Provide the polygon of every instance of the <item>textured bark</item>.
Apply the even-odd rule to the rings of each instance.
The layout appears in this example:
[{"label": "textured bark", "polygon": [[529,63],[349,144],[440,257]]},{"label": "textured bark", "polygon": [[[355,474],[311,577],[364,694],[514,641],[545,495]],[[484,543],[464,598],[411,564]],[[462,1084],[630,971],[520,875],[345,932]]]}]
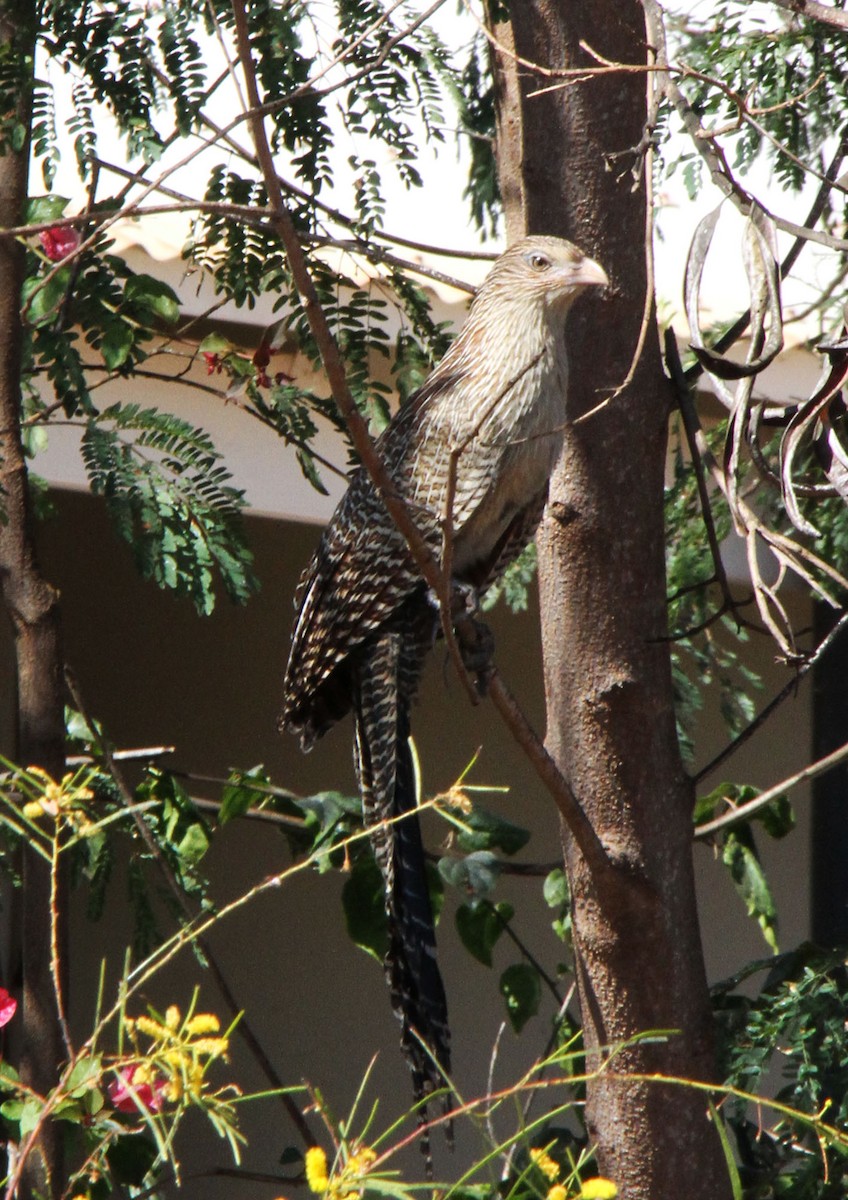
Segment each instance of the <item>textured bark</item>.
[{"label": "textured bark", "polygon": [[718,1138],[708,1118],[703,1093],[621,1077],[628,1074],[658,1073],[700,1080],[713,1078],[711,1023],[696,908],[691,854],[693,794],[680,763],[675,731],[665,613],[663,482],[669,400],[653,318],[632,382],[617,396],[637,346],[648,284],[645,260],[645,192],[631,176],[646,114],[645,74],[610,73],[532,96],[556,81],[521,65],[523,61],[555,68],[598,65],[579,46],[582,39],[608,61],[646,62],[643,12],[636,0],[606,0],[592,5],[526,0],[511,5],[512,23],[495,25],[499,172],[510,238],[529,232],[557,234],[573,241],[603,265],[611,279],[608,300],[585,303],[569,320],[569,419],[612,397],[607,408],[566,431],[564,451],[553,479],[549,507],[538,538],[549,748],[616,866],[615,877],[601,888],[569,837],[563,840],[572,893],[579,990],[590,1067],[604,1061],[605,1049],[652,1029],[679,1030],[665,1042],[631,1046],[615,1058],[613,1072],[590,1085],[586,1115],[602,1172],[615,1180],[626,1200],[719,1200],[731,1192]]},{"label": "textured bark", "polygon": [[[62,667],[57,593],[41,576],[34,551],[26,463],[21,442],[20,354],[22,338],[20,308],[24,266],[23,248],[11,239],[0,239],[0,506],[5,514],[0,526],[0,581],[4,603],[14,629],[18,720],[16,758],[25,765],[38,765],[56,778],[62,775],[64,737]],[[23,852],[23,890],[20,903],[22,938],[23,1020],[22,1078],[42,1095],[56,1084],[57,1066],[64,1055],[50,969],[50,871],[37,855]],[[30,125],[32,51],[36,16],[33,4],[8,4],[0,15],[0,45],[11,48],[22,73],[18,109],[15,118],[23,130]],[[21,224],[27,192],[29,138],[18,153],[6,146],[0,161],[0,228]],[[60,1145],[55,1126],[47,1127],[26,1169],[26,1191],[58,1196],[62,1190]]]}]

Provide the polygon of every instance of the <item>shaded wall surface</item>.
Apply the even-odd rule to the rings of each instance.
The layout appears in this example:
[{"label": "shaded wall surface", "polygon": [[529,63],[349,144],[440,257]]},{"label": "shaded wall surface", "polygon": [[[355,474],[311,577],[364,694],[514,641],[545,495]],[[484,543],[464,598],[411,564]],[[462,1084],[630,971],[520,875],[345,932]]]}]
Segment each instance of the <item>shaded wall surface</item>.
[{"label": "shaded wall surface", "polygon": [[[198,775],[217,776],[232,768],[264,763],[277,783],[303,794],[332,787],[353,791],[349,723],[333,731],[307,757],[274,730],[292,615],[291,598],[296,579],[318,537],[317,528],[254,518],[248,524],[263,590],[245,609],[222,602],[211,618],[198,618],[190,607],[139,581],[126,548],[116,540],[98,503],[82,493],[59,492],[57,516],[40,531],[43,571],[61,588],[67,657],[89,706],[119,747],[175,745],[170,763]],[[305,872],[242,907],[213,931],[211,945],[280,1077],[293,1085],[307,1079],[319,1087],[336,1114],[343,1115],[374,1055],[378,1054],[370,1095],[383,1097],[378,1127],[409,1104],[410,1088],[379,965],[353,946],[345,934],[339,900],[342,878]],[[545,863],[558,859],[558,825],[550,803],[487,704],[472,710],[436,651],[413,720],[427,792],[448,788],[482,746],[472,781],[511,789],[479,799],[534,831],[521,861]],[[456,1080],[466,1097],[484,1093],[491,1072],[495,1087],[512,1082],[545,1048],[556,1003],[551,995],[520,1037],[507,1030],[498,1040],[504,1010],[497,992],[497,974],[520,956],[506,938],[497,946],[494,974],[464,953],[453,927],[454,895],[440,927],[440,950],[452,1018]],[[696,847],[708,971],[715,980],[767,950],[708,848]],[[86,920],[76,900],[70,966],[74,1021],[79,1032],[89,1024],[100,961],[106,957],[114,981],[130,931],[123,869],[118,866],[104,917],[94,925]],[[241,895],[289,863],[283,837],[266,825],[239,820],[217,835],[207,861],[219,905]],[[766,786],[777,781],[806,759],[809,743],[809,699],[803,687],[743,753],[718,775]],[[544,724],[537,614],[493,616],[499,663],[538,729]],[[226,1148],[195,1120],[185,1130],[186,1197],[279,1196],[285,1183],[236,1181],[213,1173],[229,1164]],[[778,891],[784,944],[790,946],[808,935],[806,838],[803,829],[787,842],[762,847]],[[278,1101],[265,1100],[243,1108],[242,1124],[252,1140],[243,1165],[254,1172],[280,1175],[279,1155],[298,1140]],[[510,898],[518,909],[516,927],[552,976],[565,954],[552,933],[538,878],[506,880],[497,897]],[[187,1005],[196,984],[201,986],[200,1008],[223,1011],[213,982],[188,951],[145,989],[144,1000]],[[0,640],[0,731],[5,752],[11,750],[12,658],[6,627]],[[461,1122],[453,1161],[437,1147],[437,1168],[453,1175],[482,1148],[477,1132]],[[246,1091],[267,1086],[244,1049],[236,1044],[230,1074]],[[768,677],[764,698],[785,681],[765,640],[755,650]],[[704,760],[721,744],[721,728],[709,712],[702,743]],[[216,796],[214,787],[191,783],[196,793]],[[433,849],[444,831],[427,825]],[[802,825],[808,815],[802,799],[797,807]]]}]

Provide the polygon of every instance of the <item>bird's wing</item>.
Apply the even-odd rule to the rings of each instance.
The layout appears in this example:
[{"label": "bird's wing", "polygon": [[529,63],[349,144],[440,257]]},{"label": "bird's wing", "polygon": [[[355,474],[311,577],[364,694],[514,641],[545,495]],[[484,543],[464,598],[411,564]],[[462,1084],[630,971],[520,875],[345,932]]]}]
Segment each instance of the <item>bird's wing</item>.
[{"label": "bird's wing", "polygon": [[[351,708],[346,660],[418,587],[424,589],[420,574],[406,545],[366,472],[359,468],[335,512],[309,565],[305,570],[295,596],[296,617],[284,689],[284,706],[279,725],[300,734],[306,747]],[[422,443],[418,431],[428,426],[425,415],[462,384],[463,374],[450,366],[449,355],[396,416],[375,444],[401,496],[409,502],[412,517],[437,554],[442,543],[437,509],[418,497],[417,480]]]}]

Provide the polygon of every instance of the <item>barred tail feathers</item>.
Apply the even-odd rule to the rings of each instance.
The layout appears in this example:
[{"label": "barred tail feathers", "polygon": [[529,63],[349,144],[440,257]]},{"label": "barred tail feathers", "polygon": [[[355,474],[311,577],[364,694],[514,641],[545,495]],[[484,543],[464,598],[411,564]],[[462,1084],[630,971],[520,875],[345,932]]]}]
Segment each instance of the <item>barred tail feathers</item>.
[{"label": "barred tail feathers", "polygon": [[[415,1101],[425,1100],[433,1092],[445,1086],[450,1069],[450,1040],[445,992],[437,962],[433,914],[427,883],[425,858],[416,809],[415,775],[409,741],[409,709],[423,655],[411,651],[409,631],[382,632],[369,644],[356,667],[355,754],[365,821],[371,828],[375,856],[384,879],[389,938],[385,967],[393,1008],[401,1024],[401,1046],[411,1068]],[[389,825],[379,823],[409,813],[407,818]],[[451,1111],[448,1097],[442,1102],[445,1113]],[[419,1113],[422,1124],[426,1119],[426,1104]]]}]

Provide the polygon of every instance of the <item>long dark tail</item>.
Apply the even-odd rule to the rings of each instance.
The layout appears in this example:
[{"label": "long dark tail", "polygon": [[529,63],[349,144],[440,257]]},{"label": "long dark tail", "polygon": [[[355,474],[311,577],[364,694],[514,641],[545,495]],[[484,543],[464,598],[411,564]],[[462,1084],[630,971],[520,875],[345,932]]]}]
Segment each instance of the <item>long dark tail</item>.
[{"label": "long dark tail", "polygon": [[[394,1010],[401,1023],[401,1045],[411,1067],[415,1100],[419,1102],[446,1085],[450,1069],[450,1039],[445,992],[437,961],[433,913],[428,890],[424,852],[417,815],[415,779],[409,740],[409,710],[420,672],[422,652],[411,632],[381,631],[369,645],[357,668],[356,725],[356,763],[366,823],[373,828],[372,843],[385,882],[389,943],[385,966]],[[378,823],[409,813],[409,817],[388,826]],[[441,1107],[446,1114],[451,1110],[447,1091]],[[419,1109],[422,1125],[427,1119],[426,1103]]]}]

